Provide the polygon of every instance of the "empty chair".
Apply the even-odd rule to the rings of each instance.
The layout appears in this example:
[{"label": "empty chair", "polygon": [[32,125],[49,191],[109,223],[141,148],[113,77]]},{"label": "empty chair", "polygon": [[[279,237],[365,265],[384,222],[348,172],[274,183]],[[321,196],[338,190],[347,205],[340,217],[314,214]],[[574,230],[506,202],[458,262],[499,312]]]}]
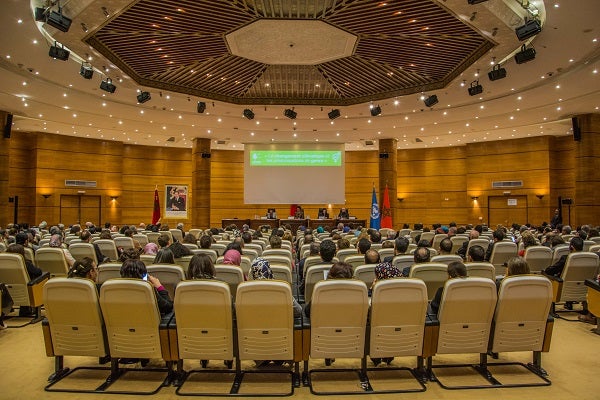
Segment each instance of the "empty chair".
[{"label": "empty chair", "polygon": [[472,277],[479,277],[486,278],[492,280],[496,279],[494,266],[490,263],[486,262],[472,262],[465,264],[467,272],[467,276]]},{"label": "empty chair", "polygon": [[425,263],[421,264],[416,264],[411,267],[409,278],[417,278],[423,280],[427,287],[428,295],[428,299],[432,300],[437,290],[444,285],[448,278],[448,267],[446,264],[436,263]]},{"label": "empty chair", "polygon": [[172,239],[172,241],[177,241],[182,242],[183,240],[183,235],[181,230],[179,229],[170,229],[169,231],[171,235]]},{"label": "empty chair", "polygon": [[63,251],[61,248],[49,247],[46,247],[37,249],[35,257],[36,259],[35,263],[37,267],[44,271],[49,272],[51,277],[66,277],[68,273],[69,267]]},{"label": "empty chair", "polygon": [[101,251],[104,256],[109,258],[109,260],[114,261],[118,260],[119,256],[118,253],[117,248],[114,241],[109,239],[97,239],[94,243],[98,245]]},{"label": "empty chair", "polygon": [[218,256],[216,251],[212,249],[204,249],[200,248],[198,249],[192,250],[193,254],[207,254],[210,258],[214,265],[215,264],[218,257]]},{"label": "empty chair", "polygon": [[365,264],[365,258],[364,254],[356,254],[358,255],[347,256],[344,262],[348,263],[348,264],[352,265],[353,269],[353,270],[357,267],[361,265]]},{"label": "empty chair", "polygon": [[354,255],[358,255],[358,250],[355,248],[349,248],[345,249],[342,249],[337,251],[336,256],[339,260],[340,261],[345,261],[346,257]]},{"label": "empty chair", "polygon": [[225,282],[229,285],[231,293],[235,296],[237,291],[237,288],[240,283],[244,282],[244,277],[243,272],[240,267],[231,265],[219,264],[215,264],[216,278]]},{"label": "empty chair", "polygon": [[154,276],[158,279],[168,292],[171,299],[175,297],[176,288],[181,281],[185,280],[185,274],[184,270],[181,266],[177,265],[169,265],[155,264],[147,267],[147,271],[150,275]]},{"label": "empty chair", "polygon": [[538,273],[542,271],[546,268],[551,265],[552,257],[552,251],[549,247],[538,245],[540,246],[531,246],[525,249],[524,259],[528,263],[531,273]]},{"label": "empty chair", "polygon": [[552,307],[552,312],[555,313],[555,303],[570,301],[577,302],[582,302],[587,300],[587,288],[584,283],[586,279],[593,279],[597,276],[599,259],[598,255],[588,252],[575,252],[568,255],[565,265],[560,277],[547,276],[552,282],[554,296]]},{"label": "empty chair", "polygon": [[116,278],[120,278],[120,271],[122,264],[120,263],[105,263],[98,266],[98,270],[97,283],[101,284],[110,279]]},{"label": "empty chair", "polygon": [[375,278],[375,268],[377,264],[364,264],[366,265],[361,265],[355,268],[353,273],[355,278],[363,282],[370,288]]},{"label": "empty chair", "polygon": [[558,245],[553,248],[552,250],[553,256],[550,265],[554,265],[563,255],[568,255],[570,251],[570,247],[569,244],[561,244],[563,245]]},{"label": "empty chair", "polygon": [[[43,286],[43,295],[47,321],[45,321],[43,330],[47,355],[55,358],[55,371],[49,378],[50,383],[45,390],[56,391],[51,387],[63,378],[80,369],[98,369],[93,367],[89,368],[78,367],[72,370],[64,367],[64,356],[106,357],[108,353],[103,318],[101,313],[96,285],[91,280],[83,279],[53,278]],[[96,386],[90,389],[62,389],[66,391],[95,392]]]},{"label": "empty chair", "polygon": [[84,258],[84,257],[88,257],[94,261],[97,266],[101,260],[97,260],[96,253],[93,244],[89,243],[72,243],[69,247],[69,251],[75,260],[80,260]]},{"label": "empty chair", "polygon": [[134,244],[133,239],[130,237],[115,237],[113,240],[116,247],[123,250],[132,249],[135,247]]},{"label": "empty chair", "polygon": [[512,242],[504,241],[499,241],[494,244],[491,255],[489,261],[495,266],[495,275],[504,275],[506,270],[505,263],[511,258],[517,255],[517,245],[511,241]]},{"label": "empty chair", "polygon": [[462,258],[460,256],[456,255],[449,255],[446,254],[442,255],[438,255],[434,256],[431,258],[431,262],[438,263],[442,263],[448,265],[452,262],[462,262]]}]

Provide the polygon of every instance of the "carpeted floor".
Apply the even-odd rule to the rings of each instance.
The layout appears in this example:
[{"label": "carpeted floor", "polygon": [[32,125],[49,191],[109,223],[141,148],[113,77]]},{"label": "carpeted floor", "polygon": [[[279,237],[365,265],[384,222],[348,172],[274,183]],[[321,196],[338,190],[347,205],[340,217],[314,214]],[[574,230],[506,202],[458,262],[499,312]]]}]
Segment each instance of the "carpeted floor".
[{"label": "carpeted floor", "polygon": [[[592,325],[576,322],[570,322],[558,319],[555,323],[550,353],[543,353],[543,366],[549,374],[552,385],[548,387],[526,388],[499,388],[480,390],[444,390],[436,382],[428,382],[427,391],[420,393],[366,395],[360,398],[378,399],[407,398],[424,399],[480,399],[509,400],[513,399],[542,400],[559,399],[596,400],[600,398],[598,375],[600,363],[600,336],[591,332]],[[48,376],[54,371],[54,359],[45,356],[41,323],[18,329],[8,329],[0,331],[0,355],[2,362],[2,370],[0,374],[0,399],[90,399],[97,395],[89,394],[49,393],[44,391]],[[318,381],[323,388],[338,388],[357,386],[352,377],[340,376],[337,381],[324,380]],[[254,375],[248,378],[248,384],[273,390],[286,389],[286,385],[264,380],[259,376]],[[435,363],[478,362],[478,356],[445,356],[434,357]],[[500,354],[500,361],[516,361],[529,362],[531,357],[529,353]],[[81,365],[97,365],[97,359],[69,357],[64,364],[70,367]],[[499,374],[507,381],[518,381],[522,376],[509,368],[503,371],[494,370],[494,375]],[[175,398],[175,387],[165,387],[150,398],[157,399]],[[463,380],[461,369],[438,374],[448,382]],[[313,396],[307,386],[295,389],[294,398],[303,399]],[[414,366],[415,360],[411,358],[395,359],[393,366]],[[334,367],[360,366],[356,360],[336,360]],[[373,377],[372,384],[384,388],[394,381],[386,381]],[[99,398],[138,398],[143,396],[122,396],[111,394],[101,394]],[[95,376],[84,371],[78,380],[94,382]],[[186,360],[185,369],[199,368],[199,362]],[[325,365],[321,359],[310,362],[310,368],[321,368]],[[148,385],[144,376],[135,384]],[[212,384],[219,388],[218,380],[222,377],[214,377]],[[211,360],[211,365],[222,367],[222,363]],[[107,376],[106,371],[102,371],[100,378]],[[569,313],[566,317],[573,318],[577,315]],[[407,379],[407,375],[401,375],[403,379]],[[247,386],[244,391],[252,388]]]}]

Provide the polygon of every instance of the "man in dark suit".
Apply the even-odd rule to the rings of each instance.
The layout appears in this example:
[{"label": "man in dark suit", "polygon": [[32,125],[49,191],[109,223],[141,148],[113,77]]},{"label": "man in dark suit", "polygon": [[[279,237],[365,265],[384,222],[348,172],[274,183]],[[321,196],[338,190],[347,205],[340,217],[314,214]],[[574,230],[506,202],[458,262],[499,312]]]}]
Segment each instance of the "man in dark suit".
[{"label": "man in dark suit", "polygon": [[349,213],[347,209],[342,207],[339,213],[337,218],[340,219],[349,219]]},{"label": "man in dark suit", "polygon": [[[568,255],[569,254],[565,254],[554,264],[546,268],[544,271],[545,274],[555,276],[560,276],[565,266]],[[570,253],[583,251],[584,242],[582,238],[576,236],[571,239],[569,249]]]}]

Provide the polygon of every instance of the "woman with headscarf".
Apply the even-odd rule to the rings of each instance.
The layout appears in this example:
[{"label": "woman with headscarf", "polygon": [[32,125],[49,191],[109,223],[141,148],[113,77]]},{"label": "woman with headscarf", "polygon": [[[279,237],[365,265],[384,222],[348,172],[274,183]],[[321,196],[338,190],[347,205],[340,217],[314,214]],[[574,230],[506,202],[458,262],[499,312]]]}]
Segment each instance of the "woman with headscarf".
[{"label": "woman with headscarf", "polygon": [[241,264],[241,255],[238,250],[230,249],[225,252],[223,256],[223,264],[240,266]]},{"label": "woman with headscarf", "polygon": [[156,256],[158,252],[158,246],[156,243],[150,242],[145,245],[143,251],[144,249],[143,254],[148,255]]}]

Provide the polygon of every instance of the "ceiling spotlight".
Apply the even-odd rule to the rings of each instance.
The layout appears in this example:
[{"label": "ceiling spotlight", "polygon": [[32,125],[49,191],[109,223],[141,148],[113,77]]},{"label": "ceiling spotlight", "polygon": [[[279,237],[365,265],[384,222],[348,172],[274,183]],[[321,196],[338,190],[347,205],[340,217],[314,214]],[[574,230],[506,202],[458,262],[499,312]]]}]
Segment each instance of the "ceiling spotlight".
[{"label": "ceiling spotlight", "polygon": [[243,116],[248,119],[250,120],[254,119],[255,115],[253,111],[249,109],[244,109],[243,112]]},{"label": "ceiling spotlight", "polygon": [[204,112],[206,108],[206,103],[204,102],[198,101],[197,106],[197,112],[200,113],[204,113]]},{"label": "ceiling spotlight", "polygon": [[377,106],[373,106],[370,110],[370,112],[372,116],[379,116],[377,115],[381,114],[381,108],[378,104]]},{"label": "ceiling spotlight", "polygon": [[333,120],[341,116],[339,109],[332,109],[328,114],[329,119]]},{"label": "ceiling spotlight", "polygon": [[116,89],[116,86],[112,83],[112,79],[111,78],[107,78],[107,79],[102,81],[100,85],[100,89],[110,93],[114,93]]},{"label": "ceiling spotlight", "polygon": [[438,103],[438,99],[437,95],[430,95],[430,96],[424,99],[424,102],[425,106],[430,107]]},{"label": "ceiling spotlight", "polygon": [[93,75],[93,69],[91,65],[91,64],[82,61],[81,67],[80,70],[80,74],[83,78],[88,79],[92,79]]},{"label": "ceiling spotlight", "polygon": [[54,45],[50,47],[49,52],[49,56],[53,58],[58,60],[67,61],[69,57],[70,53],[67,49],[66,50],[62,44],[61,47],[58,47],[56,40]]},{"label": "ceiling spotlight", "polygon": [[297,111],[296,113],[293,109],[285,109],[284,112],[284,116],[285,116],[290,119],[296,119],[297,115]]},{"label": "ceiling spotlight", "polygon": [[517,64],[522,64],[530,61],[534,59],[535,59],[536,53],[535,49],[531,47],[532,48],[526,48],[526,45],[523,45],[520,52],[516,53],[514,58]]},{"label": "ceiling spotlight", "polygon": [[151,96],[149,92],[145,91],[141,91],[137,96],[137,102],[141,104],[142,104],[150,100],[151,100]]},{"label": "ceiling spotlight", "polygon": [[36,7],[34,11],[34,15],[35,21],[41,22],[45,22],[46,18],[47,9],[39,7]]},{"label": "ceiling spotlight", "polygon": [[533,19],[525,22],[524,26],[517,27],[515,30],[517,37],[521,42],[531,37],[536,35],[541,32],[541,26],[539,20]]},{"label": "ceiling spotlight", "polygon": [[501,68],[500,64],[496,64],[493,68],[488,74],[490,81],[493,81],[505,78],[507,74],[506,69],[502,68]]},{"label": "ceiling spotlight", "polygon": [[471,82],[469,89],[468,87],[468,92],[470,96],[474,96],[482,93],[483,92],[483,88],[482,85],[479,84],[478,80],[476,81]]}]

